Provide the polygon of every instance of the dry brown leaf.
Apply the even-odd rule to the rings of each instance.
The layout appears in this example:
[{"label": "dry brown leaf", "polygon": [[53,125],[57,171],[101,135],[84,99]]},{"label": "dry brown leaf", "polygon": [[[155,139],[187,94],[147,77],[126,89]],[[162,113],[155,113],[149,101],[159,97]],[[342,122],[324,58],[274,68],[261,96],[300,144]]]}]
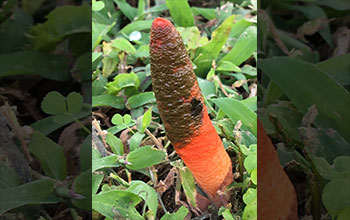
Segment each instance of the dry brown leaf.
[{"label": "dry brown leaf", "polygon": [[350,52],[350,29],[349,29],[346,27],[341,27],[333,34],[333,38],[336,44],[336,48],[333,53],[333,57],[342,55],[347,53]]},{"label": "dry brown leaf", "polygon": [[174,185],[174,180],[176,177],[177,173],[178,173],[176,168],[174,166],[169,172],[164,180],[165,181],[161,180],[160,181],[155,188],[156,191],[161,195],[173,185]]}]

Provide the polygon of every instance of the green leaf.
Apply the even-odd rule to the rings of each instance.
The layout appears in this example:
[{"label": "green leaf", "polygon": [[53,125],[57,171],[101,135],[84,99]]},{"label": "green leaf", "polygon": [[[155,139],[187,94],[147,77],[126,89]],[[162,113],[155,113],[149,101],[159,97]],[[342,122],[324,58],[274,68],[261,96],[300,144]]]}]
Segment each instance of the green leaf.
[{"label": "green leaf", "polygon": [[244,161],[244,166],[246,170],[247,170],[249,174],[250,173],[255,169],[257,169],[257,154],[255,153],[256,154],[251,154],[246,157]]},{"label": "green leaf", "polygon": [[[118,63],[118,58],[113,58],[109,55],[106,55],[106,53],[102,60],[102,75],[106,78],[107,78],[116,70]],[[114,50],[114,51],[112,50],[112,53],[116,53],[118,52]]]},{"label": "green leaf", "polygon": [[[33,19],[31,16],[19,9],[15,9],[11,17],[7,18],[0,26],[1,31],[0,34],[0,42],[7,42],[0,44],[0,53],[8,53],[17,51],[21,49],[29,40],[26,34],[28,30],[33,24]],[[2,9],[2,13],[4,12]]]},{"label": "green leaf", "polygon": [[242,73],[243,73],[252,77],[256,77],[257,76],[257,72],[256,68],[249,65],[244,65],[241,69]]},{"label": "green leaf", "polygon": [[102,157],[102,156],[98,150],[94,148],[90,149],[92,150],[92,155],[91,153],[92,159],[92,161],[97,159],[101,159]]},{"label": "green leaf", "polygon": [[91,33],[91,8],[89,4],[85,3],[80,6],[62,6],[56,8],[47,15],[47,22],[38,24],[31,29],[30,33],[34,50],[47,51],[52,49],[67,36],[79,33]]},{"label": "green leaf", "polygon": [[296,58],[303,60],[307,62],[315,63],[319,62],[319,56],[318,52],[313,50],[305,44],[298,40],[290,36],[289,35],[288,33],[281,31],[277,31],[280,39],[287,47],[290,50],[294,48],[299,50],[296,51]]},{"label": "green leaf", "polygon": [[122,97],[111,95],[105,94],[103,95],[93,96],[92,99],[92,107],[100,107],[109,106],[118,109],[123,109],[125,108],[124,103],[124,101]]},{"label": "green leaf", "polygon": [[176,25],[180,26],[181,27],[189,27],[194,26],[194,20],[192,12],[187,0],[166,0],[166,4],[169,9],[171,16],[173,19]]},{"label": "green leaf", "polygon": [[91,153],[92,143],[92,137],[90,133],[85,139],[80,149],[80,157],[79,155],[80,161],[80,170],[83,172],[91,168],[91,163],[92,157]]},{"label": "green leaf", "polygon": [[44,98],[41,104],[41,107],[44,112],[48,114],[54,114],[52,115],[62,114],[66,112],[66,104],[65,99],[60,93],[56,91],[51,91],[53,92],[49,92]]},{"label": "green leaf", "polygon": [[30,126],[37,130],[45,135],[47,135],[56,130],[74,121],[74,117],[75,119],[80,119],[88,116],[91,115],[91,109],[90,105],[86,104],[84,104],[82,109],[79,113],[72,115],[75,117],[68,116],[70,115],[65,115],[65,116],[64,120],[57,121],[56,119],[56,115],[50,116],[43,119],[37,121]]},{"label": "green leaf", "polygon": [[86,65],[91,63],[91,52],[87,52],[78,57],[74,65],[74,70],[75,78],[84,82],[91,82],[91,75],[92,69],[90,65]]},{"label": "green leaf", "polygon": [[98,60],[98,59],[102,57],[103,53],[101,52],[93,52],[91,57],[92,59],[92,63],[93,63]]},{"label": "green leaf", "polygon": [[203,8],[195,7],[191,7],[193,14],[197,16],[197,15],[201,15],[208,20],[212,20],[212,19],[216,18],[216,13],[214,8]]},{"label": "green leaf", "polygon": [[92,186],[91,190],[92,188],[91,192],[92,194],[96,194],[104,177],[104,175],[102,174],[92,174]]},{"label": "green leaf", "polygon": [[334,9],[343,11],[344,10],[348,10],[350,9],[350,5],[348,1],[346,0],[334,0],[330,1],[326,0],[316,0],[317,4],[327,6]]},{"label": "green leaf", "polygon": [[136,16],[137,18],[137,9],[132,7],[133,6],[131,6],[124,0],[114,0],[114,1],[118,6],[124,15],[129,18],[130,21],[133,21]]},{"label": "green leaf", "polygon": [[330,180],[335,179],[341,177],[341,174],[337,173],[334,169],[334,168],[330,166],[326,159],[325,159],[321,157],[315,157],[314,156],[313,161],[318,172],[324,179]]},{"label": "green leaf", "polygon": [[140,147],[140,144],[142,140],[145,135],[145,134],[137,132],[130,138],[130,145],[129,143],[130,152],[131,152]]},{"label": "green leaf", "polygon": [[152,107],[148,109],[145,113],[142,118],[142,126],[140,130],[140,131],[142,134],[145,130],[150,124],[152,119]]},{"label": "green leaf", "polygon": [[225,220],[235,220],[232,215],[230,211],[230,209],[226,208],[223,206],[221,207],[220,208],[218,214],[218,215],[223,216]]},{"label": "green leaf", "polygon": [[194,207],[198,207],[197,204],[196,199],[197,193],[195,180],[190,170],[186,167],[181,167],[180,170],[180,176],[181,184],[183,188],[188,202]]},{"label": "green leaf", "polygon": [[246,30],[239,38],[230,52],[225,55],[219,62],[218,65],[220,65],[220,63],[225,61],[229,61],[238,66],[248,59],[256,50],[257,48],[257,30],[256,26],[251,26],[246,29]]},{"label": "green leaf", "polygon": [[138,31],[150,29],[152,24],[153,20],[143,20],[141,21],[135,21],[127,25],[121,29],[118,33],[122,33],[128,36],[130,34],[134,31]]},{"label": "green leaf", "polygon": [[346,220],[350,218],[350,206],[349,208],[343,209],[339,214],[337,217],[337,220]]},{"label": "green leaf", "polygon": [[123,123],[125,124],[129,124],[132,120],[131,116],[129,114],[125,114],[123,117]]},{"label": "green leaf", "polygon": [[[312,20],[319,19],[323,19],[328,20],[327,15],[322,8],[318,6],[315,4],[305,4],[301,6],[298,5],[286,4],[287,7],[293,11],[298,11],[304,14],[307,19]],[[329,45],[333,48],[333,43],[330,28],[328,23],[327,23],[319,30],[318,31],[319,33],[322,37],[327,43]]]},{"label": "green leaf", "polygon": [[349,85],[350,83],[350,76],[349,72],[350,68],[350,62],[347,61],[350,60],[350,53],[331,58],[316,64],[316,66],[335,80],[342,85]]},{"label": "green leaf", "polygon": [[84,196],[84,198],[82,199],[74,199],[73,198],[72,203],[79,208],[85,210],[91,210],[91,200],[92,174],[91,169],[89,169],[82,173],[77,177],[74,179],[73,184],[73,191],[78,194]]},{"label": "green leaf", "polygon": [[0,162],[0,177],[1,175],[0,182],[0,189],[4,189],[14,187],[20,185],[21,182],[15,170],[10,167],[6,165],[2,162]]},{"label": "green leaf", "polygon": [[350,157],[348,156],[338,156],[334,161],[333,166],[330,165],[324,158],[320,157],[313,157],[313,161],[317,170],[321,176],[325,179],[329,180],[342,178],[346,177],[350,177],[350,169],[348,165],[350,161]]},{"label": "green leaf", "polygon": [[[295,105],[304,115],[307,112],[309,107],[315,104],[318,111],[318,115],[315,122],[319,125],[326,127],[331,127],[337,130],[349,141],[350,139],[350,124],[346,122],[350,121],[350,116],[347,108],[350,104],[350,94],[341,86],[326,74],[319,69],[313,64],[299,60],[288,58],[280,57],[261,60],[259,63],[258,67],[277,84]],[[297,90],[294,85],[298,85]]]},{"label": "green leaf", "polygon": [[252,22],[248,21],[244,19],[242,19],[238,21],[234,24],[233,23],[232,29],[230,35],[231,38],[238,38],[248,27],[252,25]]},{"label": "green leaf", "polygon": [[146,168],[160,163],[165,160],[166,154],[164,151],[159,150],[155,149],[150,146],[145,146],[135,150],[128,154],[127,159],[127,161],[131,163],[131,165],[126,165],[127,168],[133,170],[138,170]]},{"label": "green leaf", "polygon": [[200,36],[200,32],[198,28],[198,27],[193,26],[195,27],[186,27],[188,28],[180,27],[176,28],[179,32],[182,38],[187,50],[195,50],[195,49],[208,43],[208,39],[207,38],[203,36],[203,37]]},{"label": "green leaf", "polygon": [[244,208],[243,215],[243,219],[252,220],[256,220],[257,218],[257,190],[252,188],[249,188],[245,194],[243,196],[243,201],[248,205]]},{"label": "green leaf", "polygon": [[211,66],[213,60],[216,60],[222,48],[226,42],[229,36],[235,17],[235,15],[232,15],[226,19],[212,34],[211,40],[205,45],[197,49],[194,62],[197,67],[195,70],[197,76],[204,78],[206,75]]},{"label": "green leaf", "polygon": [[277,117],[277,118],[285,130],[288,134],[290,138],[299,141],[301,141],[299,128],[302,120],[302,116],[296,107],[289,101],[281,101],[277,103],[269,105],[266,110],[262,117],[262,119],[265,128],[268,133],[276,133],[275,129],[273,125],[269,120],[270,114]]},{"label": "green leaf", "polygon": [[102,1],[93,1],[92,4],[92,11],[98,11],[102,10],[105,6],[104,2]]},{"label": "green leaf", "polygon": [[107,144],[111,147],[112,152],[118,155],[123,155],[124,153],[124,148],[121,140],[109,132],[108,132],[106,136],[106,140]]},{"label": "green leaf", "polygon": [[245,105],[253,111],[255,111],[253,112],[257,111],[257,96],[252,96],[254,97],[250,97],[241,101],[241,103],[245,104]]},{"label": "green leaf", "polygon": [[39,75],[45,78],[53,80],[62,81],[66,81],[71,78],[70,73],[68,69],[68,58],[58,55],[53,55],[45,53],[34,51],[22,51],[6,54],[0,55],[0,67],[1,65],[0,73],[0,77],[19,75]]},{"label": "green leaf", "polygon": [[211,68],[206,77],[206,80],[210,80],[215,74],[215,69],[213,68]]},{"label": "green leaf", "polygon": [[110,24],[106,25],[107,24],[102,24],[94,22],[92,22],[92,50],[94,50],[98,44],[102,41],[104,35],[105,36],[116,24],[116,22],[114,22]]},{"label": "green leaf", "polygon": [[135,208],[136,205],[140,203],[142,199],[134,193],[123,190],[112,190],[97,194],[92,196],[92,208],[106,217],[113,219],[115,218],[120,219],[125,218],[129,218],[133,220],[144,220],[144,218],[139,214]]},{"label": "green leaf", "polygon": [[75,92],[72,92],[68,94],[67,99],[67,108],[69,113],[73,113],[71,114],[77,113],[82,109],[83,105],[83,98],[79,93]]},{"label": "green leaf", "polygon": [[237,72],[241,72],[241,69],[237,66],[231,62],[229,61],[221,61],[220,63],[219,61],[216,71],[227,71],[232,72],[230,71]]},{"label": "green leaf", "polygon": [[252,180],[253,184],[257,185],[257,179],[258,181],[257,174],[257,168],[255,169],[251,172],[251,177],[250,175],[251,178],[251,182]]},{"label": "green leaf", "polygon": [[251,144],[248,149],[245,145],[242,145],[240,146],[243,153],[244,154],[247,156],[253,154],[255,154],[256,156],[257,152],[257,144],[255,143],[256,144]]},{"label": "green leaf", "polygon": [[[326,129],[320,128],[316,129],[305,127],[299,127],[299,131],[304,137],[304,141],[311,142],[309,141],[317,140],[314,145],[309,146],[310,151],[312,148],[312,154],[315,156],[322,157],[330,163],[340,156],[350,156],[350,145],[338,132],[331,129]],[[303,135],[307,133],[309,135]]]},{"label": "green leaf", "polygon": [[119,37],[117,38],[116,39],[112,41],[112,46],[126,52],[133,54],[137,51],[136,50],[132,44],[127,40],[123,38]]},{"label": "green leaf", "polygon": [[138,11],[137,15],[140,16],[144,13],[145,7],[145,0],[139,0],[138,3]]},{"label": "green leaf", "polygon": [[119,94],[117,93],[124,89],[127,90],[124,92],[127,92],[128,90],[126,89],[130,89],[129,91],[131,91],[136,92],[136,91],[140,85],[140,81],[138,77],[135,73],[131,72],[133,73],[123,73],[119,74],[115,77],[114,77],[113,81],[106,84],[107,89],[109,94]]},{"label": "green leaf", "polygon": [[116,114],[112,117],[111,122],[116,125],[123,124],[124,123],[123,118],[124,117],[119,114]]},{"label": "green leaf", "polygon": [[266,104],[270,104],[278,101],[278,99],[280,99],[283,94],[283,91],[278,87],[274,81],[269,81],[268,86],[265,92],[264,103]]},{"label": "green leaf", "polygon": [[141,106],[146,105],[144,104],[155,103],[156,101],[156,99],[154,95],[154,92],[146,92],[142,93],[132,96],[128,98],[127,104],[126,104],[129,109],[134,109]]},{"label": "green leaf", "polygon": [[98,170],[104,168],[118,167],[119,165],[118,163],[117,165],[118,156],[116,155],[112,155],[98,159],[93,159],[92,162],[92,171]]},{"label": "green leaf", "polygon": [[41,133],[37,131],[35,131],[32,136],[29,145],[29,151],[36,156],[39,160],[42,168],[45,172],[45,174],[49,176],[58,180],[63,180],[67,176],[66,159],[63,150],[63,148]]},{"label": "green leaf", "polygon": [[231,120],[235,125],[239,119],[242,123],[242,126],[248,128],[256,137],[257,133],[257,117],[255,113],[245,105],[239,101],[233,99],[227,98],[221,98],[219,99],[210,99],[210,102],[211,101],[219,107]]},{"label": "green leaf", "polygon": [[102,75],[98,75],[98,76],[92,83],[92,96],[98,96],[104,94],[106,89],[105,86],[106,85],[108,81],[107,78]]},{"label": "green leaf", "polygon": [[189,212],[189,211],[186,207],[182,206],[174,213],[165,213],[160,220],[174,220],[185,219],[185,218]]},{"label": "green leaf", "polygon": [[168,10],[168,9],[165,3],[161,3],[159,4],[154,6],[146,10],[145,12],[148,13],[160,12],[163,11]]},{"label": "green leaf", "polygon": [[149,45],[141,45],[137,50],[135,54],[133,55],[138,58],[142,58],[149,57]]},{"label": "green leaf", "polygon": [[6,189],[0,189],[0,195],[1,193],[0,202],[0,215],[9,210],[22,206],[29,204],[52,204],[60,202],[60,199],[56,198],[53,194],[54,184],[55,186],[55,181],[47,178],[48,179],[42,179],[38,180],[25,184],[19,186]]},{"label": "green leaf", "polygon": [[350,156],[341,156],[337,157],[334,161],[334,167],[337,172],[350,172],[350,167],[348,166],[350,163]]},{"label": "green leaf", "polygon": [[[323,189],[322,198],[323,204],[324,204],[326,208],[333,217],[333,218],[344,209],[350,207],[350,188],[345,186],[350,186],[350,176],[342,178],[331,180]],[[341,187],[341,190],[339,190],[339,187]]]},{"label": "green leaf", "polygon": [[158,199],[156,191],[150,186],[144,182],[142,181],[136,180],[132,180],[134,181],[131,181],[130,185],[127,189],[127,191],[131,192],[141,197],[146,203],[149,208],[152,212],[152,216],[156,216],[157,212],[158,203]]},{"label": "green leaf", "polygon": [[126,115],[122,116],[119,114],[115,114],[112,118],[112,120],[111,120],[113,124],[120,125],[128,125],[132,123],[134,123],[134,119],[133,121],[131,117],[129,114],[124,114]]},{"label": "green leaf", "polygon": [[24,11],[32,15],[42,4],[45,1],[43,0],[23,0],[22,3],[22,7]]},{"label": "green leaf", "polygon": [[133,120],[134,121],[130,122],[131,123],[126,125],[124,124],[119,124],[119,125],[108,128],[107,131],[113,134],[115,134],[123,130],[131,127],[135,125],[137,123]]},{"label": "green leaf", "polygon": [[197,80],[200,88],[202,92],[204,97],[207,99],[212,98],[210,97],[215,97],[216,95],[215,87],[214,83],[207,80],[202,79],[198,77]]}]

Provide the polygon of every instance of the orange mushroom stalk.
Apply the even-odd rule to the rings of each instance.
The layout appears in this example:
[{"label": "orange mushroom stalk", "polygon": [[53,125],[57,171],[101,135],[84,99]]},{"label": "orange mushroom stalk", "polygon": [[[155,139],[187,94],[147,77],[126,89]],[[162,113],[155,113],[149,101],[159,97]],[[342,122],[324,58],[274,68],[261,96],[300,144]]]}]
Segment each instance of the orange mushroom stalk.
[{"label": "orange mushroom stalk", "polygon": [[231,160],[224,148],[222,142],[210,120],[198,82],[181,36],[169,20],[158,18],[153,21],[151,29],[150,46],[150,54],[152,85],[157,100],[157,104],[161,118],[164,124],[167,136],[172,143],[177,153],[191,171],[197,183],[209,196],[213,198],[216,204],[220,204],[215,198],[219,189],[224,190],[232,181],[232,167]]},{"label": "orange mushroom stalk", "polygon": [[297,211],[297,202],[295,190],[290,180],[280,164],[277,153],[269,138],[260,122],[258,121],[258,197],[258,218],[262,220],[270,220],[274,219],[289,220],[298,220]]}]

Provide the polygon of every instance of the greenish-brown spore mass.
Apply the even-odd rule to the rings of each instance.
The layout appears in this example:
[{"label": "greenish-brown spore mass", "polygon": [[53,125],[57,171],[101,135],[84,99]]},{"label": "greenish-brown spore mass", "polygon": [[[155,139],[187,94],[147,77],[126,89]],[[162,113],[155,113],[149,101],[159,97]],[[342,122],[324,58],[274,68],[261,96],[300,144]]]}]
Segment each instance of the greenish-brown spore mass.
[{"label": "greenish-brown spore mass", "polygon": [[181,36],[175,28],[170,22],[158,24],[154,22],[151,29],[150,53],[151,71],[153,90],[155,94],[161,118],[164,124],[169,139],[175,147],[182,147],[190,141],[190,137],[197,134],[201,125],[203,106],[203,100],[192,65],[189,58]]}]

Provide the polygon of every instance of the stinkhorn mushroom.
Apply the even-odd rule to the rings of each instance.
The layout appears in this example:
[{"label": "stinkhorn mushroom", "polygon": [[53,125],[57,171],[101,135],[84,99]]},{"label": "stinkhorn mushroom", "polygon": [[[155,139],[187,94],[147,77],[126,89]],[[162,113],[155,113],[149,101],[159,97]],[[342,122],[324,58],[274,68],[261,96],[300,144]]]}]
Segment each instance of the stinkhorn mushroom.
[{"label": "stinkhorn mushroom", "polygon": [[297,202],[295,190],[291,182],[281,165],[276,151],[259,120],[258,123],[258,173],[258,210],[257,208],[258,219],[265,220],[298,220],[297,211]]},{"label": "stinkhorn mushroom", "polygon": [[[219,198],[217,194],[219,189],[223,191],[233,180],[231,160],[224,148],[223,144],[214,127],[208,115],[204,100],[184,44],[180,34],[175,28],[170,21],[162,18],[157,18],[152,22],[150,41],[150,56],[152,83],[153,89],[157,102],[158,109],[168,137],[178,154],[192,173],[198,185],[204,190],[206,194],[213,198],[215,204],[221,204],[214,198]],[[208,204],[204,205],[202,204],[200,208],[205,209]]]}]

